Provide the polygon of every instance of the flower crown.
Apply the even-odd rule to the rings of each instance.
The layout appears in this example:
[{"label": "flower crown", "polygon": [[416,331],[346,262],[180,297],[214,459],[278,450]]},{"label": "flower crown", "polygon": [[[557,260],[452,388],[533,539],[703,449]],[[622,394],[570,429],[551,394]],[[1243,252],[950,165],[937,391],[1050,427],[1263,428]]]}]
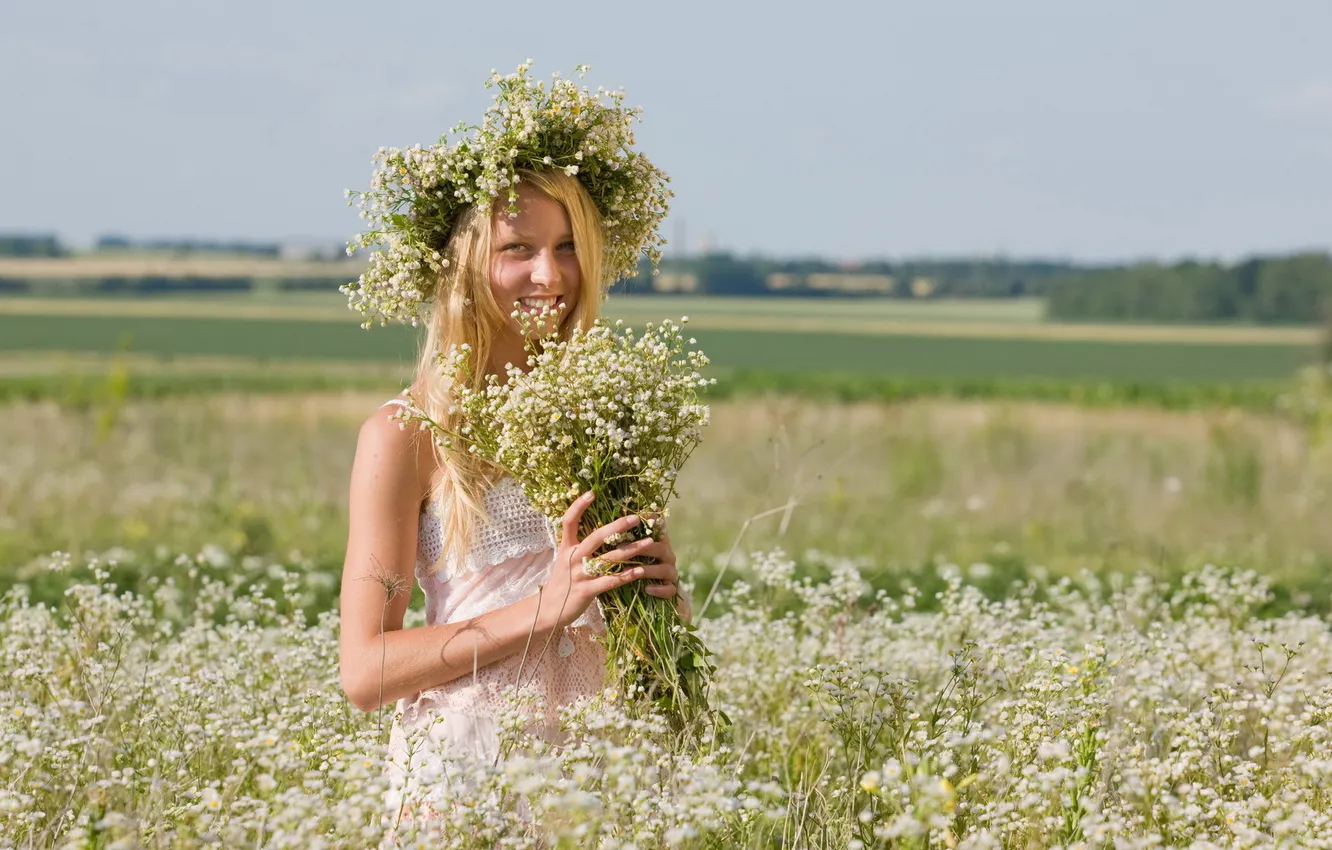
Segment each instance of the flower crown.
[{"label": "flower crown", "polygon": [[[357,281],[341,287],[351,306],[365,317],[363,328],[392,319],[414,325],[420,321],[419,306],[433,297],[439,273],[450,265],[442,252],[460,214],[469,206],[492,203],[505,194],[510,214],[516,213],[518,169],[560,170],[579,179],[600,212],[604,229],[606,283],[637,275],[639,256],[644,253],[656,268],[664,242],[656,230],[669,209],[668,176],[634,148],[633,122],[640,120],[641,108],[625,108],[623,90],[590,89],[555,73],[549,86],[528,76],[530,59],[509,76],[493,72],[485,86],[499,88],[479,127],[460,122],[433,147],[380,148],[374,158],[376,167],[369,191],[345,193],[373,228],[348,242],[348,255],[361,248],[372,250],[367,268]],[[580,80],[590,66],[576,67]]]}]

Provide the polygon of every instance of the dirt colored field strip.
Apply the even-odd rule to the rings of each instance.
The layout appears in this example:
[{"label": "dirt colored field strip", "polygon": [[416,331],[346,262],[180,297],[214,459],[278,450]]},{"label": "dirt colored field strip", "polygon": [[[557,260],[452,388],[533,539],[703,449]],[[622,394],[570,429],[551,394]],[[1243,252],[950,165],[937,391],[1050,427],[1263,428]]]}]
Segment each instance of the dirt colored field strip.
[{"label": "dirt colored field strip", "polygon": [[191,355],[174,355],[170,357],[132,352],[117,352],[111,362],[106,354],[74,351],[23,351],[19,352],[0,352],[0,378],[105,374],[112,361],[137,375],[209,374],[226,375],[260,372],[293,376],[336,374],[357,377],[381,377],[397,382],[411,373],[411,366],[391,362],[327,358],[285,358],[277,360],[245,356]]},{"label": "dirt colored field strip", "polygon": [[1298,328],[1150,326],[1144,325],[1021,324],[1006,322],[936,322],[916,321],[829,319],[821,317],[755,317],[733,316],[720,317],[701,316],[690,319],[690,326],[702,330],[773,331],[811,333],[842,333],[881,336],[917,336],[988,339],[1058,340],[1100,342],[1139,342],[1286,345],[1313,345],[1318,339],[1317,330]]},{"label": "dirt colored field strip", "polygon": [[342,277],[353,281],[360,273],[365,263],[357,260],[337,261],[298,261],[251,257],[171,257],[127,255],[123,257],[111,256],[56,258],[0,258],[0,278],[33,279],[126,278],[164,277],[169,278],[303,278]]},{"label": "dirt colored field strip", "polygon": [[[976,322],[987,324],[1039,324],[1044,306],[1037,299],[904,301],[892,300],[701,297],[661,297],[636,295],[611,297],[604,308],[607,316],[635,323],[689,315],[696,321],[727,322],[733,316],[749,321],[764,319],[783,323],[814,318],[828,322],[854,321],[947,323]],[[333,290],[326,293],[281,293],[269,298],[248,293],[196,295],[181,293],[149,297],[102,297],[42,296],[0,297],[0,314],[39,315],[87,315],[188,316],[332,319],[354,318],[347,310],[345,297]]]},{"label": "dirt colored field strip", "polygon": [[[692,315],[689,326],[700,331],[717,330],[855,334],[877,336],[924,336],[950,338],[1053,340],[1132,343],[1136,342],[1308,346],[1318,342],[1318,330],[1311,328],[1019,323],[1008,321],[930,321],[922,319],[863,318],[811,315],[711,315],[704,313]],[[190,318],[335,322],[353,322],[357,317],[342,306],[267,304],[258,301],[173,299],[167,300],[123,299],[0,298],[0,316],[139,318]],[[662,305],[662,317],[676,313]]]},{"label": "dirt colored field strip", "polygon": [[134,318],[194,318],[331,322],[352,322],[357,318],[344,304],[314,305],[273,304],[255,300],[232,300],[183,298],[135,299],[28,298],[0,298],[0,315],[19,316]]},{"label": "dirt colored field strip", "polygon": [[748,298],[721,296],[657,296],[636,295],[629,297],[611,297],[604,310],[610,315],[632,321],[684,315],[693,317],[746,316],[842,318],[860,320],[1015,323],[1037,323],[1043,320],[1045,308],[1043,301],[1037,298],[908,300],[902,299],[790,298],[786,297]]}]

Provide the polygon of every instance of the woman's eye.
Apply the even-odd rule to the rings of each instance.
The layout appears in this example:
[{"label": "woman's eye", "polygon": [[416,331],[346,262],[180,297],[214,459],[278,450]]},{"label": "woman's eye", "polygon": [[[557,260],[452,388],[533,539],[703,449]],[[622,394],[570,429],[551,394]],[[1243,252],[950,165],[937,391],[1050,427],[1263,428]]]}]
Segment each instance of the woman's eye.
[{"label": "woman's eye", "polygon": [[520,251],[526,249],[526,245],[522,243],[511,243],[504,246],[503,250],[506,252]]},{"label": "woman's eye", "polygon": [[559,245],[559,249],[565,251],[575,251],[576,249],[575,243],[572,241],[567,241]]}]

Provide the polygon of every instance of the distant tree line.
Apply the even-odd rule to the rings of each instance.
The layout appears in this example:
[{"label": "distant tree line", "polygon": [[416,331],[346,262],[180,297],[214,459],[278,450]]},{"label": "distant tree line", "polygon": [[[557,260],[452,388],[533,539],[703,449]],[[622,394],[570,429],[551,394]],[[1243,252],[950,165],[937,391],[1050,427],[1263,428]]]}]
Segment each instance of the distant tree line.
[{"label": "distant tree line", "polygon": [[1067,274],[1050,282],[1047,294],[1048,316],[1065,320],[1128,320],[1191,323],[1202,322],[1307,323],[1320,321],[1332,306],[1332,258],[1322,253],[1306,253],[1283,257],[1252,258],[1234,265],[1188,261],[1170,265],[1148,263]]},{"label": "distant tree line", "polygon": [[[137,240],[118,235],[102,235],[95,241],[95,250],[108,253],[129,250],[178,254],[219,253],[266,257],[278,257],[282,251],[279,243],[257,242],[241,240],[225,241],[201,239],[151,239]],[[0,233],[0,257],[66,257],[71,253],[55,235],[43,234],[36,235]]]},{"label": "distant tree line", "polygon": [[55,235],[46,235],[4,234],[0,233],[0,257],[40,258],[61,257],[67,254]]},{"label": "distant tree line", "polygon": [[228,241],[197,239],[158,239],[134,240],[128,237],[116,235],[102,235],[95,243],[96,250],[108,252],[129,250],[170,253],[177,255],[185,255],[197,253],[218,253],[265,257],[279,257],[281,252],[281,245],[277,243],[253,242],[240,240]]},{"label": "distant tree line", "polygon": [[657,278],[645,273],[623,285],[628,292],[675,291],[722,295],[830,296],[852,295],[907,298],[1000,298],[1044,296],[1051,280],[1086,270],[1073,262],[996,259],[910,259],[897,262],[877,261],[847,265],[816,259],[781,260],[765,258],[741,258],[723,251],[689,259],[666,259]]},{"label": "distant tree line", "polygon": [[996,259],[914,260],[862,263],[850,268],[819,260],[780,261],[718,253],[687,260],[667,260],[656,280],[647,274],[627,283],[629,293],[659,290],[724,295],[818,296],[868,296],[911,299],[1045,297],[1051,319],[1180,322],[1310,323],[1319,321],[1332,307],[1332,257],[1323,253],[1304,253],[1287,256],[1256,257],[1234,264],[1185,261],[1174,264],[1144,263],[1108,266],[1083,265],[1065,262]]},{"label": "distant tree line", "polygon": [[132,297],[168,294],[250,293],[269,292],[311,292],[336,293],[340,287],[356,277],[355,273],[336,277],[271,277],[263,278],[240,276],[147,275],[139,276],[91,276],[44,278],[0,278],[0,293],[69,297],[111,295]]}]

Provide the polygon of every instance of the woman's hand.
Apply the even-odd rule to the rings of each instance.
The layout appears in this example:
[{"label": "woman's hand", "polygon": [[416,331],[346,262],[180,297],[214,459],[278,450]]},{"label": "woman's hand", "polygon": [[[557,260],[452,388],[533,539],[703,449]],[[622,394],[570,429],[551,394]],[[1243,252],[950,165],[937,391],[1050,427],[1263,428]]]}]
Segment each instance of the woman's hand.
[{"label": "woman's hand", "polygon": [[[643,577],[653,579],[643,589],[647,594],[664,599],[674,599],[675,608],[680,617],[687,622],[692,621],[692,603],[688,596],[680,591],[677,560],[666,531],[665,519],[661,519],[655,526],[655,542],[639,541],[647,545],[635,550],[635,554],[628,556],[637,561],[646,562],[651,571]],[[602,562],[623,560],[615,554],[621,550],[598,557]]]},{"label": "woman's hand", "polygon": [[647,556],[666,568],[657,582],[649,585],[644,589],[651,595],[666,599],[673,599],[676,611],[682,620],[692,623],[692,600],[679,586],[677,560],[669,539],[664,518],[656,525],[658,542],[656,547],[650,547]]},{"label": "woman's hand", "polygon": [[595,530],[582,539],[578,540],[578,528],[584,513],[595,497],[593,493],[586,493],[573,503],[562,518],[562,539],[551,568],[550,578],[544,588],[540,607],[542,618],[551,617],[555,628],[566,626],[577,620],[599,594],[639,579],[653,579],[657,583],[647,586],[646,593],[662,598],[671,598],[677,594],[678,574],[673,551],[668,541],[649,538],[629,542],[595,558],[599,561],[616,564],[642,558],[650,562],[626,567],[622,572],[596,576],[589,575],[584,566],[612,535],[623,534],[640,523],[638,516],[622,517]]},{"label": "woman's hand", "polygon": [[676,557],[667,534],[664,519],[656,525],[657,536],[654,545],[647,546],[637,558],[650,561],[663,568],[660,573],[652,576],[656,580],[644,589],[648,594],[665,599],[676,597],[679,591],[678,582],[678,571]]}]

